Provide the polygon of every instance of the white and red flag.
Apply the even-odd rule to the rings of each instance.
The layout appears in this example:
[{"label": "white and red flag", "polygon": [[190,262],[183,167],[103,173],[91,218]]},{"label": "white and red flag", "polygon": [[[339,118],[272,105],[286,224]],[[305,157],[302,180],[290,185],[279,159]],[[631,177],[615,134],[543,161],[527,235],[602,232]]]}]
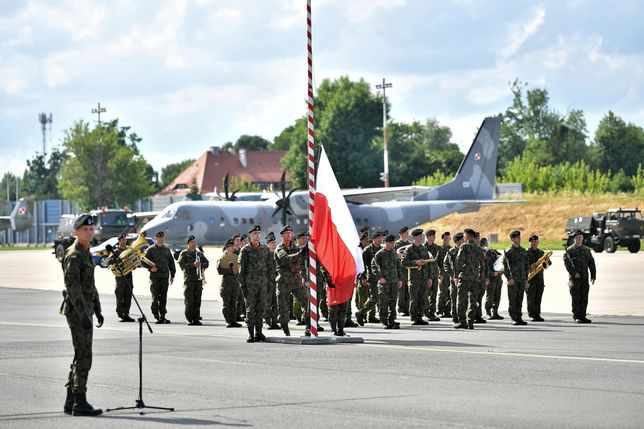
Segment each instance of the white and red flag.
[{"label": "white and red flag", "polygon": [[311,236],[319,262],[323,265],[330,275],[333,286],[327,290],[328,305],[336,305],[346,302],[351,298],[357,275],[363,271],[363,262],[358,233],[347,205],[323,147],[322,146],[317,171],[316,190],[314,204],[314,216],[312,225]]}]

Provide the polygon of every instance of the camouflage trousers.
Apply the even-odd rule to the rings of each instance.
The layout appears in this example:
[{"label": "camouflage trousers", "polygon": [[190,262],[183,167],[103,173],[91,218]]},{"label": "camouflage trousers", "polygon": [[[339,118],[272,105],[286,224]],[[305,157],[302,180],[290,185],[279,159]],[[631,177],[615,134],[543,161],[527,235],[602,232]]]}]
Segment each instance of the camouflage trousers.
[{"label": "camouflage trousers", "polygon": [[523,282],[512,285],[507,285],[509,305],[508,311],[511,318],[514,321],[520,320],[522,317],[522,308],[525,286]]},{"label": "camouflage trousers", "polygon": [[590,285],[589,284],[588,279],[579,278],[581,279],[569,279],[569,289],[572,300],[572,312],[575,319],[586,317],[586,315]]},{"label": "camouflage trousers", "polygon": [[360,309],[364,306],[369,296],[369,285],[368,281],[358,280],[357,291],[355,295],[355,303],[357,308]]},{"label": "camouflage trousers", "polygon": [[[452,321],[455,323],[459,323],[458,309],[457,305],[458,299],[458,293],[457,280],[454,278],[450,278],[450,291],[451,307]],[[465,320],[462,321],[465,323]]]},{"label": "camouflage trousers", "polygon": [[185,315],[188,322],[194,322],[199,320],[200,314],[201,300],[203,288],[201,281],[186,281],[184,284],[184,293]]},{"label": "camouflage trousers", "polygon": [[438,277],[432,277],[432,286],[425,288],[425,295],[423,312],[427,317],[435,315],[437,306],[437,294],[439,285],[438,284]]},{"label": "camouflage trousers", "polygon": [[526,295],[527,305],[527,309],[529,317],[533,318],[541,316],[541,304],[545,285],[543,281],[530,281],[525,291]]},{"label": "camouflage trousers", "polygon": [[396,300],[398,293],[397,283],[378,284],[379,306],[379,317],[382,323],[391,327],[395,322],[396,316]]},{"label": "camouflage trousers", "polygon": [[245,315],[246,312],[245,307],[245,300],[243,292],[240,286],[240,291],[237,299],[236,308],[236,316],[239,315]]},{"label": "camouflage trousers", "polygon": [[[345,323],[351,321],[352,319],[352,307],[353,293],[352,295],[346,304],[347,306],[345,313]],[[329,305],[329,320],[331,316],[330,314],[331,308]]]},{"label": "camouflage trousers", "polygon": [[336,331],[343,330],[347,319],[347,313],[350,313],[350,308],[351,300],[341,304],[329,306],[329,321],[332,328],[336,326]]},{"label": "camouflage trousers", "polygon": [[472,323],[475,318],[477,310],[477,299],[478,285],[480,282],[459,279],[457,285],[457,304],[459,323]]},{"label": "camouflage trousers", "polygon": [[423,311],[423,304],[425,301],[425,291],[427,290],[426,279],[419,278],[417,279],[409,279],[408,283],[409,299],[409,307],[410,317],[412,321],[419,321],[422,319]]},{"label": "camouflage trousers", "polygon": [[247,283],[244,292],[244,296],[246,312],[245,320],[247,327],[253,327],[261,328],[263,323],[263,318],[266,306],[266,298],[267,286],[266,282],[254,282],[252,283]]},{"label": "camouflage trousers", "polygon": [[163,318],[167,312],[166,308],[167,300],[167,293],[169,285],[169,281],[168,278],[162,277],[152,277],[150,280],[150,289],[152,297],[151,312],[156,319]]},{"label": "camouflage trousers", "polygon": [[398,312],[403,313],[409,313],[410,304],[409,303],[409,290],[407,286],[408,282],[408,270],[403,267],[402,274],[403,274],[402,279],[403,287],[399,289],[397,294],[398,296]]},{"label": "camouflage trousers", "polygon": [[236,318],[236,310],[237,302],[240,291],[236,276],[235,276],[229,280],[224,277],[220,288],[220,295],[222,299],[222,312],[226,322],[229,323],[235,322]]},{"label": "camouflage trousers", "polygon": [[276,288],[276,283],[273,281],[269,281],[266,294],[266,304],[264,314],[264,320],[268,325],[272,325],[277,323],[279,314],[278,310],[278,306]]},{"label": "camouflage trousers", "polygon": [[329,308],[327,302],[327,291],[326,286],[322,287],[322,285],[318,286],[318,300],[319,306],[318,304],[319,311],[322,316],[322,317],[327,318],[329,317]]},{"label": "camouflage trousers", "polygon": [[129,276],[119,277],[116,278],[116,286],[115,290],[116,304],[116,312],[118,317],[122,319],[128,316],[130,309],[131,305],[133,288],[131,273]]},{"label": "camouflage trousers", "polygon": [[304,307],[296,297],[293,297],[292,302],[293,313],[296,319],[296,320],[301,321],[302,317],[305,312]]},{"label": "camouflage trousers", "polygon": [[484,281],[481,281],[477,282],[477,305],[475,319],[481,319],[482,317],[483,303],[483,297],[486,291]]},{"label": "camouflage trousers", "polygon": [[491,277],[490,282],[486,287],[486,293],[485,308],[488,315],[490,315],[492,311],[497,314],[499,306],[501,297],[502,286],[503,282],[501,276]]},{"label": "camouflage trousers", "polygon": [[378,303],[379,298],[378,285],[377,281],[369,281],[368,298],[361,308],[359,309],[362,314],[367,316],[368,320],[374,319],[376,315],[376,307]]},{"label": "camouflage trousers", "polygon": [[72,388],[73,393],[86,393],[87,389],[87,385],[88,375],[92,365],[92,350],[93,328],[86,330],[83,328],[81,319],[73,310],[66,315],[67,322],[70,329],[74,351],[74,357],[70,369],[67,386]]},{"label": "camouflage trousers", "polygon": [[278,290],[277,294],[279,315],[279,322],[282,327],[287,326],[290,318],[289,315],[289,301],[291,301],[293,297],[297,298],[298,302],[301,303],[299,308],[303,315],[307,325],[309,324],[309,313],[307,308],[308,300],[307,290],[301,286],[289,291],[286,287],[282,286],[281,287],[278,282],[277,288]]},{"label": "camouflage trousers", "polygon": [[443,315],[447,315],[451,314],[451,299],[450,284],[450,280],[449,275],[443,274],[438,277],[438,297],[437,312]]}]

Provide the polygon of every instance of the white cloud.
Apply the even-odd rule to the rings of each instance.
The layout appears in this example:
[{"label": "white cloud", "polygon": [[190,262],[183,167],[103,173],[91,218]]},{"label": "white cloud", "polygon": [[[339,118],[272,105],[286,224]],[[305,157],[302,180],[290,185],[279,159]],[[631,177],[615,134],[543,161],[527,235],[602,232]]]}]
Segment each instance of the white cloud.
[{"label": "white cloud", "polygon": [[500,50],[497,54],[502,58],[507,58],[516,54],[526,41],[535,34],[544,23],[545,21],[545,9],[540,6],[533,10],[533,16],[526,22],[516,22],[510,25],[508,29],[508,39],[505,47]]}]

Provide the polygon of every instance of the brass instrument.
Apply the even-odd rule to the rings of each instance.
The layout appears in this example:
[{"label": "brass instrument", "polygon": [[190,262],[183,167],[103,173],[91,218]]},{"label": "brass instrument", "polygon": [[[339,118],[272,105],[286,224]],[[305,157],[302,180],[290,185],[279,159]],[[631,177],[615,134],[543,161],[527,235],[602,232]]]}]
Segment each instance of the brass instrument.
[{"label": "brass instrument", "polygon": [[406,250],[412,245],[410,244],[402,246],[396,250],[397,256],[402,260],[404,257]]},{"label": "brass instrument", "polygon": [[430,264],[435,262],[435,260],[434,256],[430,253],[429,252],[430,257],[427,259],[423,259],[421,260],[422,264],[421,266],[416,265],[409,267],[405,267],[409,270],[419,270],[425,266],[425,265]]},{"label": "brass instrument", "polygon": [[553,263],[550,259],[553,253],[552,251],[546,251],[544,255],[535,262],[535,268],[529,272],[528,277],[528,281],[529,281],[538,274],[549,267]]},{"label": "brass instrument", "polygon": [[[201,266],[202,265],[200,265],[196,267],[196,272],[198,279],[198,280],[202,281],[203,284],[206,284],[205,276],[204,275],[204,271]],[[200,259],[199,252],[200,251],[196,250],[196,262],[199,262],[200,264]]]},{"label": "brass instrument", "polygon": [[231,268],[235,274],[239,273],[240,266],[238,260],[238,256],[233,253],[229,254],[224,254],[221,258],[219,263],[219,267],[224,269]]},{"label": "brass instrument", "polygon": [[145,257],[143,253],[149,247],[149,243],[143,234],[139,234],[139,237],[133,242],[115,258],[113,260],[111,264],[111,272],[117,277],[125,276],[132,272],[136,268],[141,267],[143,262],[144,263],[150,266],[155,266],[155,263]]}]

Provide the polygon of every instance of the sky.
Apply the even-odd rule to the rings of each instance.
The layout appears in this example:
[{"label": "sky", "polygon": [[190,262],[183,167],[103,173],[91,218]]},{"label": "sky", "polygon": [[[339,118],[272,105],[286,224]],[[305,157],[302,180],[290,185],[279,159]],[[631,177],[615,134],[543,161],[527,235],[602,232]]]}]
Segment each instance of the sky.
[{"label": "sky", "polygon": [[[117,119],[144,139],[138,147],[147,160],[159,171],[166,164],[200,156],[207,148],[235,140],[242,134],[258,134],[270,140],[306,113],[306,0],[202,0],[184,1],[114,0],[26,1],[0,0],[0,176],[8,171],[21,174],[30,158],[43,149],[38,113],[53,113],[48,149],[58,144],[75,121],[96,121],[91,111],[99,101],[106,110],[101,120]],[[454,142],[467,149],[484,117],[503,112],[513,99],[508,84],[516,78],[548,89],[553,107],[564,114],[571,109],[583,109],[591,138],[601,118],[611,109],[628,122],[644,126],[644,3],[636,0],[613,2],[585,0],[553,1],[483,0],[313,0],[313,39],[315,84],[345,75],[355,80],[362,78],[374,86],[385,78],[394,85],[387,93],[393,121],[436,119],[452,128]]]}]

